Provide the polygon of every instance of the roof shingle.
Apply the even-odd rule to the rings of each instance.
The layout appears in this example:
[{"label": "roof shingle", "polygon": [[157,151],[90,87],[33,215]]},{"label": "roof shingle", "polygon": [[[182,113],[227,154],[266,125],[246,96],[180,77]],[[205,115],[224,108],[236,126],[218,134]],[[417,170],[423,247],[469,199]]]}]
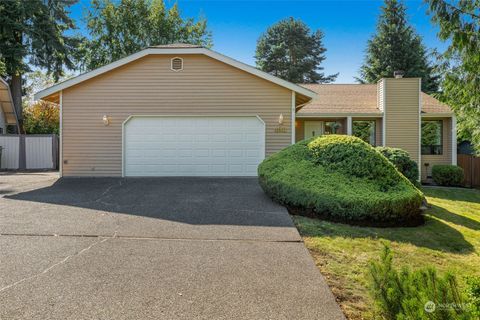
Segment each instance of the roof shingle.
[{"label": "roof shingle", "polygon": [[[378,114],[382,112],[377,105],[377,84],[302,84],[302,86],[317,93],[317,96],[308,104],[298,111],[297,115],[320,114],[329,114],[333,113],[338,114]],[[422,112],[427,113],[452,113],[449,107],[428,94],[422,93]]]}]

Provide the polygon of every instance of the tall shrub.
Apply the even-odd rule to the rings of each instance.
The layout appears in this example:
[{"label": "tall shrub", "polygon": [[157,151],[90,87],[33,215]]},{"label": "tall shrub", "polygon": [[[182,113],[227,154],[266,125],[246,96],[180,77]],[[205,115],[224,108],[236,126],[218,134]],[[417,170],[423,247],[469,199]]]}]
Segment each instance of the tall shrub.
[{"label": "tall shrub", "polygon": [[406,177],[414,184],[418,184],[419,171],[417,163],[410,158],[409,153],[399,148],[381,147],[375,148],[381,153],[391,162],[392,162],[397,169],[399,171]]}]

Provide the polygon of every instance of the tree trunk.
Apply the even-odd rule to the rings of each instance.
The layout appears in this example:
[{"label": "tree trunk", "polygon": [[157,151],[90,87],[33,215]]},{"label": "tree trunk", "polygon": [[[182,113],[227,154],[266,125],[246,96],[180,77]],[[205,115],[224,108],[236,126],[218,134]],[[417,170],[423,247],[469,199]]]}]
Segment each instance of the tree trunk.
[{"label": "tree trunk", "polygon": [[17,114],[19,124],[19,128],[20,132],[18,132],[24,134],[23,125],[23,118],[22,95],[22,77],[21,73],[17,73],[17,74],[11,76],[11,80],[10,87],[11,92],[13,101],[13,104]]}]

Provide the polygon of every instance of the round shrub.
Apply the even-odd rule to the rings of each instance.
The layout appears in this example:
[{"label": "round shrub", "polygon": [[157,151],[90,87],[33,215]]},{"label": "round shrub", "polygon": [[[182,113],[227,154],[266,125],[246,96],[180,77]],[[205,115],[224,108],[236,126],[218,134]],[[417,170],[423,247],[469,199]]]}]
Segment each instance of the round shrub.
[{"label": "round shrub", "polygon": [[306,215],[355,224],[385,226],[419,225],[423,220],[420,208],[424,195],[384,157],[370,145],[355,137],[342,135],[328,135],[299,142],[265,159],[260,165],[258,171],[260,184],[265,192],[276,201],[287,206],[291,213]]},{"label": "round shrub", "polygon": [[406,177],[414,184],[418,183],[419,172],[417,163],[411,159],[408,153],[404,150],[398,148],[384,147],[377,147],[376,149],[381,153],[391,162],[392,162],[397,169],[399,171]]},{"label": "round shrub", "polygon": [[454,165],[434,165],[432,168],[432,177],[434,181],[437,185],[446,186],[460,186],[464,179],[464,172],[462,168],[458,166]]}]

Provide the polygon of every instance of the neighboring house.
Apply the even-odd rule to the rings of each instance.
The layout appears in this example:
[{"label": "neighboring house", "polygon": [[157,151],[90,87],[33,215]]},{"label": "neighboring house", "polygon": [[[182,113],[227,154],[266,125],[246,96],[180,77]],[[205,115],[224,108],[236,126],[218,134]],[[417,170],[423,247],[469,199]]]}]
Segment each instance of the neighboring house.
[{"label": "neighboring house", "polygon": [[11,125],[18,129],[18,118],[16,112],[16,110],[13,105],[13,100],[10,91],[9,86],[6,81],[0,78],[0,134],[4,134],[7,133],[7,126]]},{"label": "neighboring house", "polygon": [[[361,127],[362,137],[373,144],[399,147],[407,150],[416,161],[434,163],[455,163],[452,147],[455,139],[451,134],[455,124],[451,111],[434,99],[419,92],[419,79],[384,79],[377,85],[298,85],[290,83],[232,59],[202,47],[180,44],[149,48],[105,66],[53,86],[36,94],[35,98],[59,103],[61,107],[61,120],[60,171],[63,176],[255,176],[257,166],[264,158],[303,138],[332,132],[353,134],[357,127]],[[430,131],[430,140],[436,144],[423,147],[424,151],[429,150],[436,155],[420,155],[420,124],[422,120],[436,121]],[[437,144],[435,137],[438,129],[442,138]],[[424,112],[420,115],[420,103]]]},{"label": "neighboring house", "polygon": [[387,78],[381,80],[376,84],[307,84],[303,86],[316,92],[317,96],[309,103],[297,111],[296,118],[296,141],[325,133],[335,133],[356,135],[375,146],[386,146],[400,148],[406,150],[419,165],[422,180],[426,180],[431,174],[431,167],[436,164],[456,164],[456,119],[450,108],[436,99],[420,91],[421,78]]}]

